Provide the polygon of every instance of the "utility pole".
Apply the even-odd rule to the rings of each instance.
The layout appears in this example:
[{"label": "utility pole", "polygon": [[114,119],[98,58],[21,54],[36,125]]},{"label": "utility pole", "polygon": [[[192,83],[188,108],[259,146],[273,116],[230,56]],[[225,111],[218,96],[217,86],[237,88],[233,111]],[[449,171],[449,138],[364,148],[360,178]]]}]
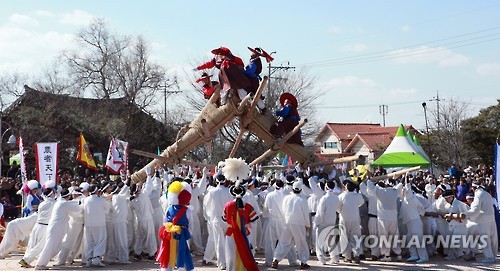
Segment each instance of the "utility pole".
[{"label": "utility pole", "polygon": [[[277,71],[280,70],[286,70],[293,69],[293,70],[297,67],[290,66],[289,67],[290,63],[288,61],[287,65],[289,66],[284,66],[283,65],[277,66],[271,66],[271,63],[268,64],[268,82],[267,84],[268,88],[268,92],[272,91],[271,90],[271,75]],[[271,55],[277,52],[273,52],[269,54]]]},{"label": "utility pole", "polygon": [[427,142],[428,146],[430,163],[430,171],[431,175],[433,174],[432,155],[432,148],[430,138],[428,122],[427,115],[427,105],[424,101],[422,104],[422,105],[424,112],[425,122],[427,138]]},{"label": "utility pole", "polygon": [[164,91],[164,125],[166,125],[167,119],[167,94],[176,94],[182,91],[179,90],[175,90],[168,91],[166,90],[170,88],[171,87],[167,85],[163,85],[165,86],[162,86]]},{"label": "utility pole", "polygon": [[442,100],[439,98],[439,91],[437,91],[437,93],[436,97],[432,97],[434,98],[430,100],[432,101],[436,101],[437,111],[437,131],[440,131],[440,106],[439,102]]},{"label": "utility pole", "polygon": [[385,117],[387,113],[388,115],[388,106],[386,105],[379,105],[379,111],[381,115],[382,113],[383,119],[383,127],[387,126],[386,125]]}]

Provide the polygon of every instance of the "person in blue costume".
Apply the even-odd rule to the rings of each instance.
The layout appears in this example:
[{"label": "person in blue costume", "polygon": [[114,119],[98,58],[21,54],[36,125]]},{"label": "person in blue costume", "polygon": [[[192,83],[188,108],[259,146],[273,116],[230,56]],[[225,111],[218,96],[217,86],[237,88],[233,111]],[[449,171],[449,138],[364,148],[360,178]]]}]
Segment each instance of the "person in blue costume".
[{"label": "person in blue costume", "polygon": [[194,265],[187,241],[192,237],[189,231],[189,225],[190,209],[187,209],[191,199],[191,188],[189,184],[185,182],[174,181],[169,186],[167,195],[170,206],[166,213],[166,222],[160,229],[158,235],[161,240],[161,242],[156,259],[160,264],[161,271],[180,270],[194,270]]},{"label": "person in blue costume", "polygon": [[[248,88],[244,89],[249,93],[255,94],[256,93],[262,79],[260,75],[262,71],[262,62],[260,57],[264,57],[268,63],[274,60],[268,53],[261,48],[257,47],[253,48],[249,47],[248,48],[252,53],[250,58],[250,62],[245,68],[243,72],[250,80],[250,85]],[[259,109],[262,113],[266,112],[264,101],[263,103],[264,96],[262,96],[257,105]]]},{"label": "person in blue costume", "polygon": [[[283,93],[280,97],[280,102],[283,107],[282,109],[275,112],[275,114],[278,118],[278,121],[271,126],[270,131],[276,138],[281,138],[287,133],[291,131],[298,125],[300,120],[300,116],[297,109],[298,103],[295,97],[290,93]],[[303,143],[301,137],[301,131],[299,131],[288,139],[287,143],[297,144],[303,146]]]},{"label": "person in blue costume", "polygon": [[37,211],[38,207],[38,205],[42,202],[43,198],[39,194],[40,190],[40,186],[38,181],[34,180],[29,180],[23,187],[24,192],[27,194],[26,203],[24,207],[23,208],[23,217],[26,217],[32,214]]}]

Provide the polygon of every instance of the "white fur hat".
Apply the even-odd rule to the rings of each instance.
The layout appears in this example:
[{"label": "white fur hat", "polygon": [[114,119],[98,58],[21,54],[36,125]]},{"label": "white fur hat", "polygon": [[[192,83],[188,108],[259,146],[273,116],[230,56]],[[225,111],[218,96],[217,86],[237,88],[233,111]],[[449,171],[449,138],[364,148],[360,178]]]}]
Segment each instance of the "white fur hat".
[{"label": "white fur hat", "polygon": [[224,161],[224,165],[222,169],[223,173],[226,178],[227,179],[231,181],[236,182],[236,186],[239,186],[239,183],[246,178],[247,178],[250,172],[250,168],[246,162],[241,158],[228,158]]},{"label": "white fur hat", "polygon": [[30,190],[34,190],[32,189],[38,188],[39,184],[38,181],[34,180],[31,180],[27,182],[27,185]]}]

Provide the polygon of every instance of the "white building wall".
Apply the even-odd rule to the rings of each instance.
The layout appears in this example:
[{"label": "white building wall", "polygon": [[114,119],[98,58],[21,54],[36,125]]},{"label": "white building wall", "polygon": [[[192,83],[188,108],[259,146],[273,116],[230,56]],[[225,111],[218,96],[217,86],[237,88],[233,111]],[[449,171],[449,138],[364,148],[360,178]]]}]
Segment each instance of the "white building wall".
[{"label": "white building wall", "polygon": [[[324,154],[337,154],[342,153],[340,140],[335,136],[331,133],[327,133],[322,139],[320,143],[321,145],[321,153]],[[327,142],[331,142],[334,144],[336,144],[336,148],[325,148],[325,143]]]}]

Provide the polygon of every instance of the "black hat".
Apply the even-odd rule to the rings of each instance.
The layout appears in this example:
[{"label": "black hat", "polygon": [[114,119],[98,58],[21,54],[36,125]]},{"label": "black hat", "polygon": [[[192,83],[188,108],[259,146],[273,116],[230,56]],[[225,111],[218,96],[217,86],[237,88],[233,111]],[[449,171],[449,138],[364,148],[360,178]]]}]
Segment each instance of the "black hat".
[{"label": "black hat", "polygon": [[454,194],[452,190],[447,190],[445,191],[444,191],[442,195],[444,198],[448,198],[449,197],[454,196]]},{"label": "black hat", "polygon": [[284,183],[281,179],[277,179],[275,182],[275,186],[279,188],[283,188],[284,187]]},{"label": "black hat", "polygon": [[71,196],[71,191],[70,193],[69,189],[65,188],[61,191],[61,197],[64,198]]},{"label": "black hat", "polygon": [[222,174],[218,174],[216,178],[219,183],[223,183],[225,180],[226,179],[224,175]]},{"label": "black hat", "polygon": [[286,178],[286,184],[289,185],[293,185],[294,181],[295,181],[295,177],[292,175],[287,175]]},{"label": "black hat", "polygon": [[326,186],[329,190],[333,190],[335,188],[335,184],[336,185],[334,181],[329,180],[329,181],[326,182]]},{"label": "black hat", "polygon": [[242,186],[238,186],[232,185],[230,188],[230,194],[234,197],[238,197],[240,198],[244,196],[246,191]]}]

